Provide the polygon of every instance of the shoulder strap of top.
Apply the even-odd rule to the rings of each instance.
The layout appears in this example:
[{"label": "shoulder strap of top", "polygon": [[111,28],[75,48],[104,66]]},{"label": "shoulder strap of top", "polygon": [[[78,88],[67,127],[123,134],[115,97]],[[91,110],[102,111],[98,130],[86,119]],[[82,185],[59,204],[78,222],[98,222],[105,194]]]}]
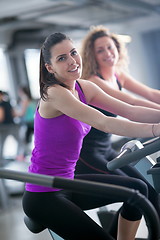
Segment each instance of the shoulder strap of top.
[{"label": "shoulder strap of top", "polygon": [[82,93],[84,94],[83,90],[79,82],[77,80],[76,82],[77,84]]},{"label": "shoulder strap of top", "polygon": [[115,74],[116,80],[120,91],[121,89],[122,91],[122,86],[119,80],[118,79],[117,74]]},{"label": "shoulder strap of top", "polygon": [[95,74],[100,78],[104,80],[105,80],[101,74],[99,73]]},{"label": "shoulder strap of top", "polygon": [[77,91],[78,91],[79,96],[80,100],[84,103],[87,103],[83,90],[79,82],[77,80],[76,82],[76,86],[75,86]]},{"label": "shoulder strap of top", "polygon": [[[119,87],[119,90],[123,89],[122,88],[122,86],[118,79],[116,73],[115,75],[116,79],[118,87]],[[97,73],[96,75],[99,77],[104,80],[103,76],[101,74]]]},{"label": "shoulder strap of top", "polygon": [[120,91],[122,88],[122,86],[118,79],[117,78],[117,83]]}]

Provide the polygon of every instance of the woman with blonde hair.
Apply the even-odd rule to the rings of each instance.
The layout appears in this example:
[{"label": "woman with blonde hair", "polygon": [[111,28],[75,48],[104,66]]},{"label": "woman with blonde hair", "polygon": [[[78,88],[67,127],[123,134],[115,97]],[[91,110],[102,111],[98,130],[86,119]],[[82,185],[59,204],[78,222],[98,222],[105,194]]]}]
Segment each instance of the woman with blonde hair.
[{"label": "woman with blonde hair", "polygon": [[[128,72],[128,59],[127,50],[124,44],[118,35],[111,33],[108,29],[103,26],[96,26],[91,28],[82,43],[81,52],[83,68],[82,73],[82,78],[94,83],[102,89],[106,93],[122,101],[131,105],[149,107],[155,109],[160,109],[159,102],[160,104],[160,91],[149,87],[135,80]],[[107,170],[107,162],[111,160],[117,156],[117,152],[113,149],[111,139],[111,134],[99,130],[92,127],[90,132],[85,136],[83,143],[79,160],[76,166],[76,174],[97,173],[106,174],[110,171]],[[147,183],[141,174],[134,168],[130,166],[126,166],[121,169],[114,172],[114,174],[123,175],[143,179],[147,184],[149,188],[149,199],[156,207],[160,215],[160,212],[158,195],[151,185]],[[111,113],[113,112],[103,110],[94,106],[93,107],[107,116],[115,118],[118,115]],[[140,95],[143,99],[134,96],[128,93],[121,91],[124,88],[134,93]]]},{"label": "woman with blonde hair", "polygon": [[[156,89],[151,88],[135,80],[129,73],[128,68],[129,60],[126,47],[124,42],[121,37],[117,34],[111,33],[108,29],[103,26],[93,26],[84,39],[82,43],[81,52],[83,67],[82,78],[89,80],[93,82],[99,86],[104,91],[110,95],[132,105],[144,106],[153,108],[160,109],[160,91]],[[134,97],[129,94],[119,91],[119,85],[117,85],[117,80],[121,86],[121,88],[126,89],[144,98],[143,100],[139,98]]]}]

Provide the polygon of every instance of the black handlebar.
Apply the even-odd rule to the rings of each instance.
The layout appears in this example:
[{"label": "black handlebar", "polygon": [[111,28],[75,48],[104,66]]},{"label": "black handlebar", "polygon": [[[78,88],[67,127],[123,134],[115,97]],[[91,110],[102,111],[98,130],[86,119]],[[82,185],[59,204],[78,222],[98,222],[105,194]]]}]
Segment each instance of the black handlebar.
[{"label": "black handlebar", "polygon": [[151,141],[146,143],[146,145],[144,142],[144,147],[135,151],[131,152],[130,148],[124,150],[127,150],[122,152],[116,157],[116,158],[111,161],[107,163],[107,166],[108,170],[112,171],[118,168],[120,168],[131,163],[141,159],[146,156],[156,152],[160,150],[160,138],[157,138]]},{"label": "black handlebar", "polygon": [[149,235],[148,240],[158,240],[160,235],[160,231],[159,226],[160,225],[159,218],[156,211],[154,207],[147,198],[146,198],[138,191],[124,187],[114,185],[88,181],[84,180],[73,180],[60,177],[55,177],[38,174],[14,171],[6,169],[0,168],[0,178],[4,178],[9,179],[16,180],[24,182],[29,182],[35,184],[42,185],[50,187],[60,188],[74,191],[79,192],[86,194],[90,194],[103,197],[110,195],[114,198],[116,203],[117,197],[121,203],[126,201],[130,204],[135,206],[141,211],[145,218],[148,227]]}]

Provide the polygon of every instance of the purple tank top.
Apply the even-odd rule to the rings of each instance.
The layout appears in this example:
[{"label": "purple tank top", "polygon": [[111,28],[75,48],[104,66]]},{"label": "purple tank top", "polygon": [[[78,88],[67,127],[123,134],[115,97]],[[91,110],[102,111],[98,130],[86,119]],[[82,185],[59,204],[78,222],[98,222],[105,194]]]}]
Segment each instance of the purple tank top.
[{"label": "purple tank top", "polygon": [[[82,145],[83,139],[90,130],[91,127],[87,124],[72,118],[64,114],[60,116],[53,118],[46,119],[40,116],[40,115],[37,109],[36,111],[34,123],[34,136],[35,146],[32,152],[31,161],[29,168],[29,172],[54,176],[58,176],[67,178],[72,179],[74,178],[74,172],[76,163],[79,157],[80,152]],[[43,192],[58,191],[59,189],[36,185],[30,183],[26,183],[26,190],[33,192]],[[80,101],[86,104],[85,97],[78,83],[76,81],[76,89],[79,95]]]}]

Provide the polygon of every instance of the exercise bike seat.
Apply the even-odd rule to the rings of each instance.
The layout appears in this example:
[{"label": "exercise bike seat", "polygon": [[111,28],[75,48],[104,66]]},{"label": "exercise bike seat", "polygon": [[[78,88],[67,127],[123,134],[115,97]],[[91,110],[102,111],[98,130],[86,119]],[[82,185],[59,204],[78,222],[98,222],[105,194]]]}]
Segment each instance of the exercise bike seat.
[{"label": "exercise bike seat", "polygon": [[27,216],[25,214],[24,220],[25,224],[29,230],[33,233],[39,233],[46,229],[44,226],[36,222]]},{"label": "exercise bike seat", "polygon": [[[26,215],[24,217],[24,222],[27,228],[33,233],[39,233],[46,229],[47,228],[42,225],[36,222],[32,219],[30,218]],[[49,228],[48,230],[49,232],[51,237],[52,237],[53,240],[65,240],[62,238],[51,230]]]}]

